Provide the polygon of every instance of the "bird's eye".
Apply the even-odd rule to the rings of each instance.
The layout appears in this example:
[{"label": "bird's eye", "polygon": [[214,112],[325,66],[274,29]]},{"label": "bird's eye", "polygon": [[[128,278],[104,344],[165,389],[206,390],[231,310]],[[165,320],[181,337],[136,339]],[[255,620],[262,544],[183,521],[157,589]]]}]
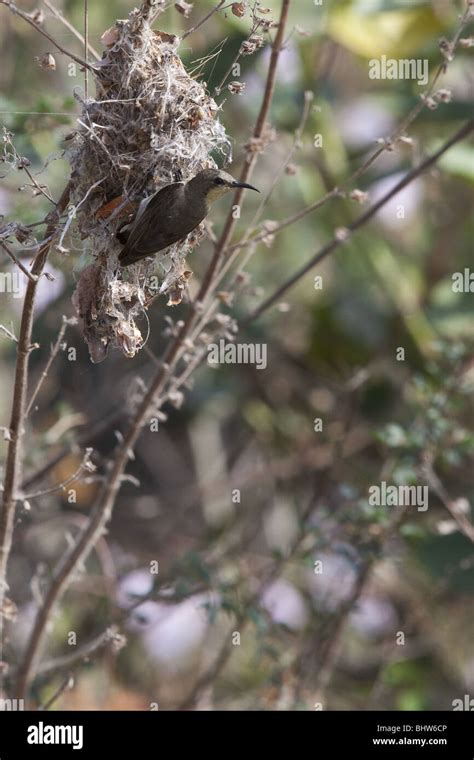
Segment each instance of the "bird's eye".
[{"label": "bird's eye", "polygon": [[215,180],[215,184],[218,185],[223,185],[225,184],[225,180],[219,177],[218,176]]}]

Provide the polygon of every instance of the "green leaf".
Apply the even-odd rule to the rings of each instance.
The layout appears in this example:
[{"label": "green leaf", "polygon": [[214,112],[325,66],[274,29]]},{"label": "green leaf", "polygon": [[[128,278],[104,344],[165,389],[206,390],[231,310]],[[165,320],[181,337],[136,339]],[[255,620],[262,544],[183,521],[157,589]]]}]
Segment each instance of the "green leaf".
[{"label": "green leaf", "polygon": [[[466,143],[461,143],[454,146],[442,156],[438,164],[443,170],[451,174],[462,178],[474,184],[474,147]],[[441,142],[437,142],[432,148],[433,152],[440,147]]]}]

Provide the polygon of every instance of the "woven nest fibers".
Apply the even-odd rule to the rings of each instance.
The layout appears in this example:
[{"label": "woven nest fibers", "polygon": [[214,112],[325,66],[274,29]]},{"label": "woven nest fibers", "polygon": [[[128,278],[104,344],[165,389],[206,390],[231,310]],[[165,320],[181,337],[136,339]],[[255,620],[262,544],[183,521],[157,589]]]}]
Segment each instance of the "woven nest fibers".
[{"label": "woven nest fibers", "polygon": [[210,154],[215,150],[230,160],[230,144],[223,127],[217,117],[218,107],[203,85],[187,73],[177,52],[178,38],[152,29],[139,11],[133,11],[126,21],[119,21],[103,35],[102,40],[107,48],[95,71],[96,98],[84,102],[81,117],[67,152],[72,171],[71,175],[73,190],[70,213],[74,216],[79,233],[94,261],[81,272],[73,298],[73,303],[82,321],[84,335],[93,362],[104,360],[109,346],[116,346],[128,357],[133,357],[145,341],[135,322],[158,290],[169,295],[169,304],[179,303],[186,280],[191,273],[184,268],[186,255],[203,233],[199,228],[182,241],[173,245],[155,260],[145,260],[125,269],[119,269],[117,256],[122,247],[116,236],[122,226],[132,219],[141,201],[177,178],[186,180],[205,168],[216,166]]}]

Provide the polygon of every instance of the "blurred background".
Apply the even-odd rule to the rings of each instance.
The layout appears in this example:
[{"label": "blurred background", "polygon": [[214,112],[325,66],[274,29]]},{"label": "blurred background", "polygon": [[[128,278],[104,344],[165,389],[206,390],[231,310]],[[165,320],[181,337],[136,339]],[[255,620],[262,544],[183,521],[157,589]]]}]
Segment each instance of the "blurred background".
[{"label": "blurred background", "polygon": [[[466,140],[447,152],[437,167],[408,186],[363,229],[285,296],[285,300],[239,334],[239,341],[267,344],[269,365],[201,366],[179,410],[168,406],[158,432],[142,431],[108,530],[81,577],[64,600],[50,636],[48,656],[68,655],[116,622],[127,641],[121,649],[105,646],[74,670],[75,682],[53,705],[65,709],[319,709],[452,710],[454,701],[474,692],[473,616],[474,554],[469,533],[473,517],[473,287],[455,293],[452,275],[472,266],[474,147]],[[270,119],[276,137],[260,157],[251,181],[266,193],[292,148],[308,90],[315,96],[299,143],[264,211],[263,219],[279,223],[343,182],[418,102],[424,87],[411,80],[369,79],[369,60],[380,57],[428,59],[431,74],[442,60],[438,39],[454,37],[465,4],[445,1],[344,0],[318,5],[293,1]],[[143,350],[132,361],[113,351],[101,365],[92,365],[78,326],[70,326],[29,419],[24,490],[29,494],[54,488],[78,469],[85,445],[94,447],[93,459],[100,473],[127,423],[130,388],[153,375],[155,361]],[[0,119],[37,180],[57,199],[69,176],[63,142],[81,108],[73,93],[83,95],[84,75],[25,22],[0,5]],[[33,499],[19,511],[9,582],[20,613],[10,629],[10,658],[18,663],[38,600],[54,566],[89,513],[98,487],[95,478]],[[187,68],[204,80],[222,109],[221,118],[233,144],[234,162],[226,168],[237,176],[260,104],[270,55],[269,44],[240,60],[243,93],[216,92],[249,31],[250,15],[236,16],[229,6],[184,40],[179,51]],[[368,204],[389,190],[411,166],[440,146],[472,114],[472,70],[468,70],[470,49],[461,46],[438,85],[452,94],[435,109],[425,108],[394,150],[385,152],[351,188],[368,194]],[[341,227],[346,226],[366,207],[354,198],[336,198],[257,248],[247,268],[254,289],[229,310],[238,320],[283,282]],[[72,234],[68,254],[52,251],[47,268],[55,282],[41,281],[34,338],[42,347],[31,356],[32,384],[40,377],[64,316],[73,316],[71,294],[91,251]],[[52,204],[33,193],[24,171],[10,171],[6,160],[0,166],[0,215],[29,225],[44,218]],[[368,488],[383,481],[396,484],[429,484],[429,510],[371,506]],[[89,37],[98,52],[102,33],[132,10],[133,3],[89,1]],[[3,334],[0,340],[0,424],[8,425],[16,345]],[[151,307],[148,349],[158,358],[167,344],[165,315],[186,315],[186,302],[170,312],[163,297]],[[42,10],[45,29],[66,48],[82,56],[82,45],[45,4],[18,0],[23,11]],[[171,2],[154,27],[177,34],[195,24],[216,3],[200,0],[187,18]],[[22,299],[0,294],[0,323],[17,334]],[[213,250],[206,240],[190,255],[194,294]],[[83,2],[57,0],[54,7],[82,31]],[[35,694],[39,704],[49,700],[65,673],[37,680]],[[260,200],[248,197],[243,206],[236,236],[244,235]],[[209,217],[217,235],[229,207],[222,200]],[[35,59],[52,52],[56,68],[41,69]],[[269,19],[278,18],[279,2],[268,0]],[[29,253],[17,245],[18,254],[27,262]]]}]

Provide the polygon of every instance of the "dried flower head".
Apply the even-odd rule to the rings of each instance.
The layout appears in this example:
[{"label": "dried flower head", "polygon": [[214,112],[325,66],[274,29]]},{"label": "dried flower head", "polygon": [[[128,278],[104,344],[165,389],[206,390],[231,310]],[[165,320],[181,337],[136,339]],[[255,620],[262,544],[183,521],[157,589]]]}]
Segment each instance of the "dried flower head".
[{"label": "dried flower head", "polygon": [[45,17],[43,10],[39,9],[35,9],[31,14],[31,18],[36,24],[41,25],[44,23]]},{"label": "dried flower head", "polygon": [[439,90],[434,93],[433,97],[436,101],[444,103],[448,103],[450,102],[452,98],[452,94],[450,90],[444,88]]},{"label": "dried flower head", "polygon": [[278,228],[278,223],[273,220],[265,220],[262,224],[262,232],[268,233],[262,239],[262,241],[266,247],[270,248],[274,241],[275,237],[272,233],[274,229]]},{"label": "dried flower head", "polygon": [[344,227],[340,227],[335,230],[335,238],[340,242],[344,242],[348,240],[350,236],[350,231],[348,228]]},{"label": "dried flower head", "polygon": [[259,35],[253,34],[246,40],[241,44],[239,52],[243,56],[251,55],[253,54],[264,45],[264,39]]},{"label": "dried flower head", "polygon": [[240,94],[245,88],[245,84],[244,82],[232,81],[228,86],[229,91],[233,94]]},{"label": "dried flower head", "polygon": [[355,189],[349,193],[349,198],[361,204],[367,202],[367,201],[369,197],[368,193],[360,190],[361,189]]},{"label": "dried flower head", "polygon": [[178,0],[175,4],[175,9],[185,17],[189,17],[193,9],[193,3],[188,3],[183,0]]},{"label": "dried flower head", "polygon": [[454,57],[453,47],[451,42],[444,37],[439,39],[439,48],[443,56],[447,62],[451,62]]},{"label": "dried flower head", "polygon": [[41,56],[35,56],[35,60],[40,68],[47,70],[56,70],[56,61],[54,57],[51,53],[46,53]]}]

